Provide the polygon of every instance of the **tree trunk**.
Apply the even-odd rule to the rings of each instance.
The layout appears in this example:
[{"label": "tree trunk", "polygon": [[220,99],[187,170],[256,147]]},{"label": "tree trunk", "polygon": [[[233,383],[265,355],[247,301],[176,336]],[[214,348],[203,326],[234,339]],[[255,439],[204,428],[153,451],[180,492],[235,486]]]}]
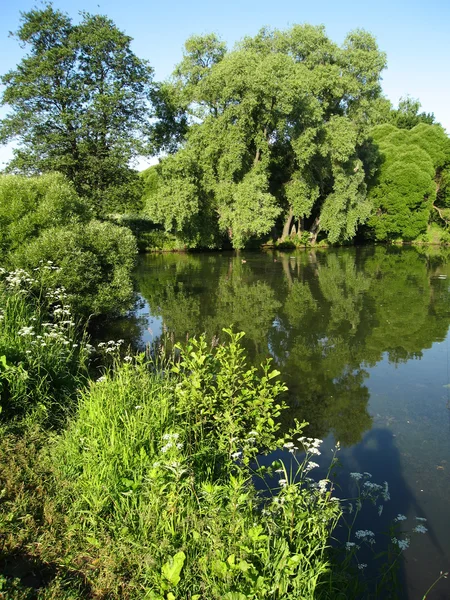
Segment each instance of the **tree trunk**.
[{"label": "tree trunk", "polygon": [[313,246],[316,243],[318,234],[319,234],[320,230],[320,218],[318,215],[314,221],[311,227],[310,232],[310,242]]},{"label": "tree trunk", "polygon": [[294,216],[292,207],[289,207],[289,212],[286,218],[281,236],[280,241],[285,241],[285,239],[289,236],[292,222]]}]

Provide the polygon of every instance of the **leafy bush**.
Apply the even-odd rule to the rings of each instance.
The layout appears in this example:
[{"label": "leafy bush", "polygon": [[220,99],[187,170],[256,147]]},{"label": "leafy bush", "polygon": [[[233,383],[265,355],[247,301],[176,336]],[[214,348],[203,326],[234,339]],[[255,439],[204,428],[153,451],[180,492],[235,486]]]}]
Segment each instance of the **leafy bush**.
[{"label": "leafy bush", "polygon": [[[286,439],[279,439],[277,419],[284,407],[278,396],[285,389],[267,361],[260,372],[247,366],[240,340],[243,334],[231,335],[229,343],[210,350],[204,338],[192,340],[156,372],[151,370],[142,357],[128,357],[82,394],[79,411],[55,450],[54,461],[65,497],[70,529],[85,546],[88,539],[92,552],[103,555],[98,563],[99,578],[110,585],[102,592],[121,597],[120,579],[126,572],[128,597],[214,599],[275,598],[314,599],[327,571],[326,546],[339,514],[339,503],[331,501],[326,481],[319,487],[311,485],[306,477],[309,454],[296,477],[278,461],[273,468],[281,471],[278,484],[266,494],[258,492],[255,483],[256,456],[281,448]],[[106,570],[114,571],[114,577],[107,577]]]},{"label": "leafy bush", "polygon": [[89,220],[90,212],[86,201],[79,198],[72,184],[62,175],[57,172],[36,177],[29,177],[14,175],[0,175],[0,250],[4,252],[17,249],[26,242],[39,236],[41,232],[47,229],[62,226],[72,225]]},{"label": "leafy bush", "polygon": [[43,231],[40,236],[18,250],[12,255],[11,260],[14,265],[31,271],[49,260],[59,267],[59,271],[50,272],[48,278],[50,284],[64,286],[68,301],[75,314],[86,317],[90,315],[117,314],[129,307],[133,297],[133,289],[131,273],[137,251],[135,239],[129,229],[105,222],[91,221],[86,224],[79,224],[72,227],[57,227]]},{"label": "leafy bush", "polygon": [[383,161],[377,176],[376,184],[371,187],[368,195],[374,206],[374,213],[367,223],[373,228],[376,240],[414,240],[425,233],[431,217],[432,208],[436,198],[438,189],[436,184],[440,171],[450,159],[450,142],[441,127],[422,123],[411,129],[398,129],[391,125],[382,125],[374,128],[372,134],[374,140],[379,146]]}]

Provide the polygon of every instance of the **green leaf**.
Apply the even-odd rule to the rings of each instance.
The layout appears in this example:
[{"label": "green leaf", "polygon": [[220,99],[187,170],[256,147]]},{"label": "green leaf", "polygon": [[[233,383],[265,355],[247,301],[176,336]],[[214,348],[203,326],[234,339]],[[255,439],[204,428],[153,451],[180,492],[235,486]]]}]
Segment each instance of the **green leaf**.
[{"label": "green leaf", "polygon": [[179,551],[167,562],[162,566],[162,574],[172,586],[176,586],[180,580],[180,576],[186,557],[185,553],[183,551]]}]

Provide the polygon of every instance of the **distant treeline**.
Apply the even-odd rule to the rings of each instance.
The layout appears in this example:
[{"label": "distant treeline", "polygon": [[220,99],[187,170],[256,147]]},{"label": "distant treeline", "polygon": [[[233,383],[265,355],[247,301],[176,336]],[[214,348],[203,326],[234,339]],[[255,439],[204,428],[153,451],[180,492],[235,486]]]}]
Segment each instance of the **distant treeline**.
[{"label": "distant treeline", "polygon": [[[355,240],[445,242],[450,240],[450,141],[432,114],[421,112],[418,100],[403,98],[395,110],[381,92],[381,74],[387,63],[373,36],[362,30],[351,31],[340,47],[329,39],[323,26],[296,25],[286,30],[263,29],[254,37],[246,37],[231,50],[214,34],[192,37],[186,41],[184,56],[167,82],[154,82],[151,67],[131,51],[131,40],[106,16],[83,14],[78,24],[50,5],[23,14],[16,37],[30,51],[16,68],[2,77],[3,101],[11,111],[0,123],[0,142],[16,141],[17,145],[6,172],[31,176],[55,171],[63,174],[90,207],[92,217],[102,219],[113,214],[141,215],[163,230],[148,238],[148,243],[171,247],[214,248],[228,244],[238,249],[250,244],[272,243],[297,244],[344,244]],[[139,175],[130,165],[138,155],[159,156],[159,164]]]}]

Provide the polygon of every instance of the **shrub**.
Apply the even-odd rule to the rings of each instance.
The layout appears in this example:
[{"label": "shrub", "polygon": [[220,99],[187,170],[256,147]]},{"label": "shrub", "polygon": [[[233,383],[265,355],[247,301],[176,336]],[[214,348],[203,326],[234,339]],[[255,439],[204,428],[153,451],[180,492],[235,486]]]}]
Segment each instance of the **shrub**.
[{"label": "shrub", "polygon": [[64,286],[70,305],[76,314],[86,317],[90,315],[117,314],[130,307],[133,296],[131,273],[137,251],[135,239],[129,229],[105,222],[92,221],[85,224],[79,224],[72,227],[58,227],[46,230],[37,238],[15,252],[11,258],[14,266],[32,270],[49,261],[58,266],[60,270],[49,274],[49,284]]},{"label": "shrub", "polygon": [[0,175],[0,250],[4,252],[15,250],[47,229],[62,226],[72,225],[89,220],[90,212],[87,203],[79,198],[73,186],[61,173],[51,173],[35,177],[29,177],[14,175]]}]

